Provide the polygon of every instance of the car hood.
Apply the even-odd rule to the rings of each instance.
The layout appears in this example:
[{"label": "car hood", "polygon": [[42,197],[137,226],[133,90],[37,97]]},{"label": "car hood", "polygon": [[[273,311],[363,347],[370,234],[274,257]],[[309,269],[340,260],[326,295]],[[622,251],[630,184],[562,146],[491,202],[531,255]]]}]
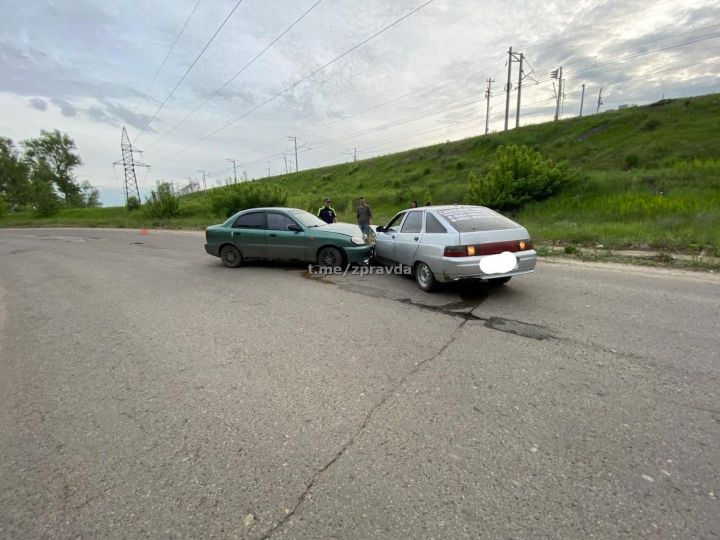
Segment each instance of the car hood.
[{"label": "car hood", "polygon": [[351,237],[356,236],[362,237],[361,231],[358,225],[347,223],[335,223],[324,225],[316,229],[325,232],[337,233],[346,235]]}]

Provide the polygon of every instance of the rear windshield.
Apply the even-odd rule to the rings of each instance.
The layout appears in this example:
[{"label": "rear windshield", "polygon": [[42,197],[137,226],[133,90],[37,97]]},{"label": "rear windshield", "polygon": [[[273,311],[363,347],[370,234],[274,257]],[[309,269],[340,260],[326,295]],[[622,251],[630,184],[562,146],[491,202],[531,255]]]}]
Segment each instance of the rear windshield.
[{"label": "rear windshield", "polygon": [[452,226],[459,232],[486,231],[519,228],[518,224],[494,211],[484,207],[459,207],[438,210],[439,214],[449,221]]}]

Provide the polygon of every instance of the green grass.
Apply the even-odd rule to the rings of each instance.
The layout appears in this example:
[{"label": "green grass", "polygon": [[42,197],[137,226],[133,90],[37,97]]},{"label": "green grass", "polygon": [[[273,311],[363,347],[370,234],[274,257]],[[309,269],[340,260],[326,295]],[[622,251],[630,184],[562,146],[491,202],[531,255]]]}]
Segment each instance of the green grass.
[{"label": "green grass", "polygon": [[530,230],[537,242],[584,245],[601,244],[608,248],[648,248],[690,252],[703,250],[720,255],[720,160],[652,170],[608,171],[589,173],[586,179],[574,188],[544,202],[529,204],[515,217]]},{"label": "green grass", "polygon": [[[287,205],[316,211],[324,197],[331,197],[341,220],[351,221],[358,196],[365,196],[375,212],[374,223],[381,223],[416,199],[422,206],[428,197],[435,204],[462,203],[468,189],[468,173],[484,174],[493,161],[497,147],[507,144],[527,144],[553,160],[566,160],[584,174],[577,187],[543,202],[529,205],[513,217],[528,227],[537,241],[557,244],[604,245],[614,248],[647,247],[692,252],[703,250],[716,253],[720,251],[720,132],[720,94],[715,94],[561,121],[524,127],[516,130],[424,147],[390,155],[260,180],[283,187],[289,193]],[[122,208],[66,210],[49,219],[34,219],[27,213],[0,218],[0,226],[57,226],[61,225],[194,228],[218,222],[223,218],[212,213],[207,192],[199,192],[181,198],[181,217],[166,222],[145,218],[142,211],[128,212]]]}]

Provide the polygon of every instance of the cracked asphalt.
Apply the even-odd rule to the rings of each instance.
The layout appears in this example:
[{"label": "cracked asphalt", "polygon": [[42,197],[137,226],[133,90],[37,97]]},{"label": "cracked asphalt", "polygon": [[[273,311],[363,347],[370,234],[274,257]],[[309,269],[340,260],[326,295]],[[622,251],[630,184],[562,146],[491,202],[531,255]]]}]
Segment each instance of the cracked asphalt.
[{"label": "cracked asphalt", "polygon": [[536,272],[499,287],[480,285],[449,286],[436,294],[424,294],[405,276],[311,276],[305,266],[254,265],[230,271],[204,252],[202,233],[95,229],[0,229],[0,537],[5,538],[445,538],[716,537],[720,535],[720,283],[717,275],[622,266],[541,261]]}]

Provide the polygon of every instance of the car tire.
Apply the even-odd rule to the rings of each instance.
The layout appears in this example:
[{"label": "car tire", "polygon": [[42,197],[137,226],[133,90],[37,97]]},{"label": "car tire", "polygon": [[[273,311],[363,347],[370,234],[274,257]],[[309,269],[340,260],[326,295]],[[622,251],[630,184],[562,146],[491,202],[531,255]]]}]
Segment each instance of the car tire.
[{"label": "car tire", "polygon": [[414,276],[417,284],[420,289],[426,292],[431,292],[437,288],[437,282],[431,269],[425,262],[418,262],[415,266]]},{"label": "car tire", "polygon": [[492,278],[488,280],[490,284],[497,285],[502,285],[508,282],[509,282],[512,277],[513,276],[504,276],[506,277],[496,278]]},{"label": "car tire", "polygon": [[221,248],[220,253],[220,257],[223,265],[229,268],[236,268],[242,265],[243,261],[243,258],[241,253],[237,247],[232,245],[226,245]]},{"label": "car tire", "polygon": [[343,263],[342,254],[337,248],[327,246],[323,248],[318,252],[318,256],[317,263],[319,267],[341,267]]}]

